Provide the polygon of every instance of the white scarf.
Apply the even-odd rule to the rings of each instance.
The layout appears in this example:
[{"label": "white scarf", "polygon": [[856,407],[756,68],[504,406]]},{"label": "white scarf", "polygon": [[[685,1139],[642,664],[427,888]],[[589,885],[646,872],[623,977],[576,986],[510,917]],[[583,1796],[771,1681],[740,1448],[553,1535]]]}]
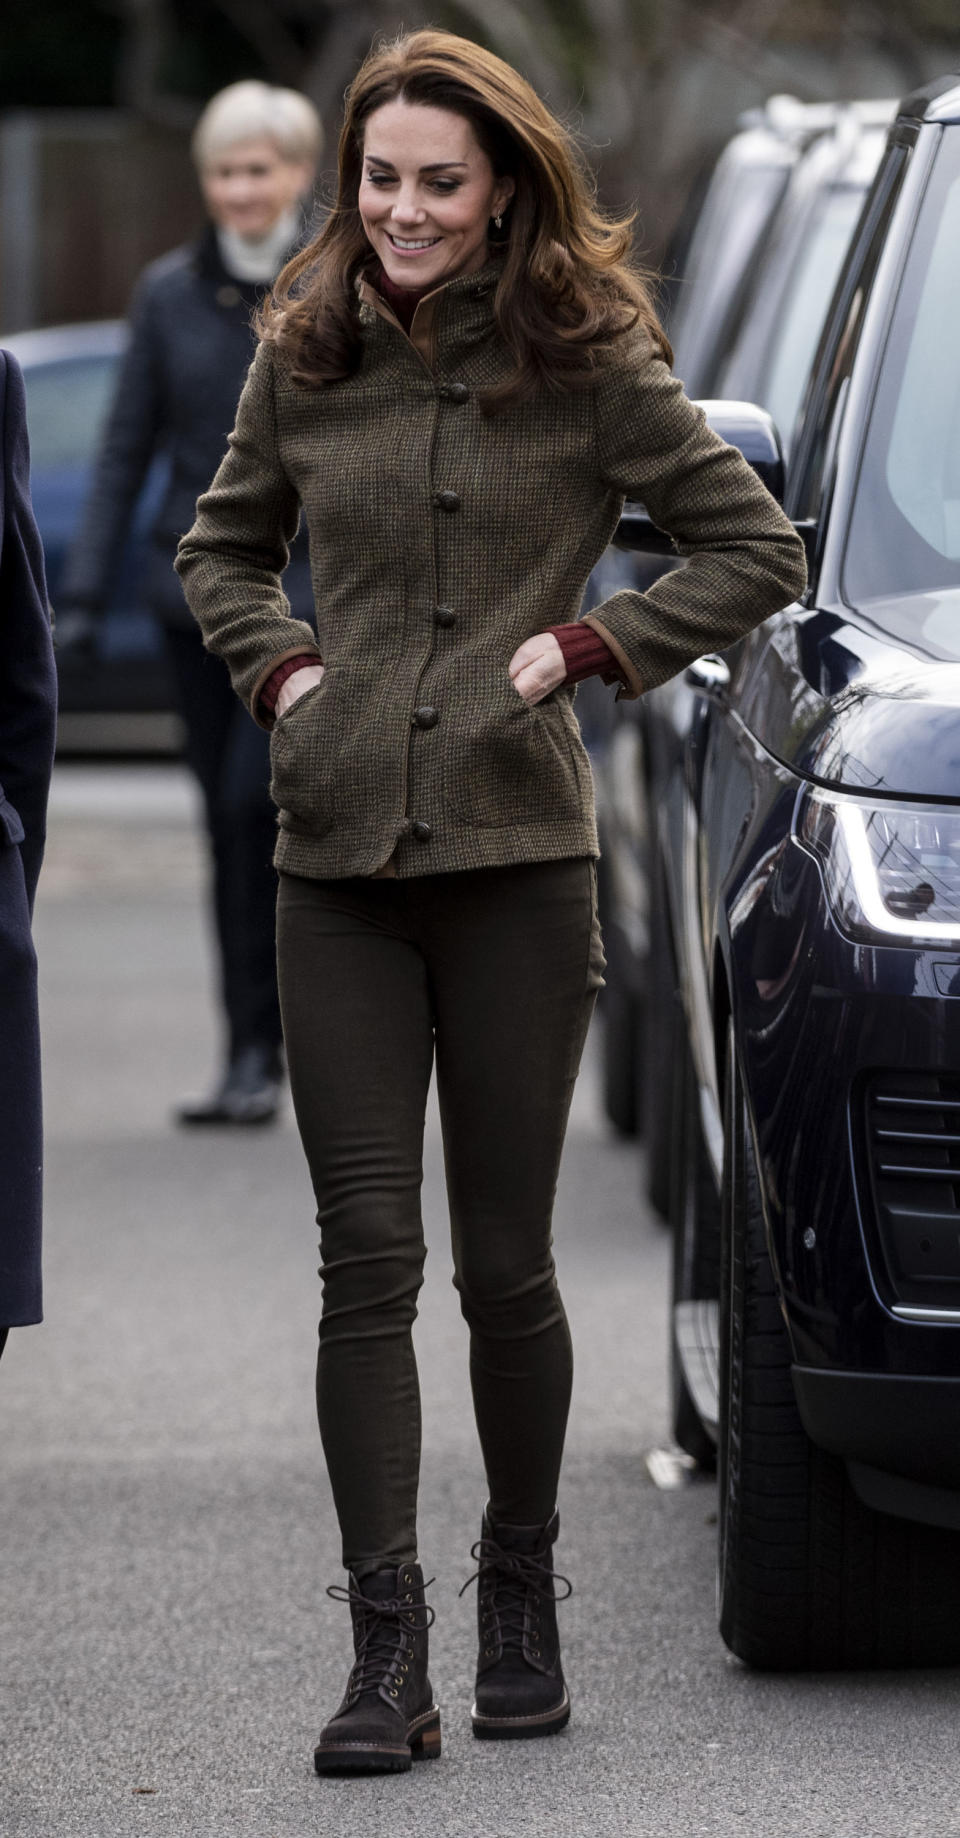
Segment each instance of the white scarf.
[{"label": "white scarf", "polygon": [[255,238],[245,237],[232,230],[218,227],[216,233],[220,255],[226,270],[236,280],[254,283],[268,283],[274,280],[288,251],[298,238],[301,224],[301,213],[297,207],[293,207],[281,216],[264,236]]}]

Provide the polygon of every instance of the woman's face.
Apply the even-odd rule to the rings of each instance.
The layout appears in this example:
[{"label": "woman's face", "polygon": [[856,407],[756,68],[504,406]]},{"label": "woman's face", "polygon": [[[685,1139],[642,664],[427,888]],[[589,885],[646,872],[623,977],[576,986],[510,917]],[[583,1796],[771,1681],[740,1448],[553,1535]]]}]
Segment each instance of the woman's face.
[{"label": "woman's face", "polygon": [[489,220],[504,209],[515,188],[510,177],[497,177],[467,118],[446,109],[408,102],[399,97],[372,112],[365,125],[359,209],[366,234],[390,281],[414,289],[428,288],[481,268],[487,258]]},{"label": "woman's face", "polygon": [[212,158],[202,169],[200,182],[207,209],[216,226],[253,240],[266,236],[278,221],[309,189],[313,175],[309,164],[286,159],[271,140],[264,138],[238,142]]}]

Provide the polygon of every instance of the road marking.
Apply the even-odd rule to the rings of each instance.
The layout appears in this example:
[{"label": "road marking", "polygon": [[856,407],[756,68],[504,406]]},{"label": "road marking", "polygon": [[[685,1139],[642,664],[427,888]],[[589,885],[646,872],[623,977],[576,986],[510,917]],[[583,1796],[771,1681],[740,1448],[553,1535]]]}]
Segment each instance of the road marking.
[{"label": "road marking", "polygon": [[681,1450],[666,1448],[655,1448],[648,1452],[645,1459],[647,1471],[655,1486],[662,1491],[677,1490],[689,1485],[697,1470],[697,1465],[693,1458]]}]

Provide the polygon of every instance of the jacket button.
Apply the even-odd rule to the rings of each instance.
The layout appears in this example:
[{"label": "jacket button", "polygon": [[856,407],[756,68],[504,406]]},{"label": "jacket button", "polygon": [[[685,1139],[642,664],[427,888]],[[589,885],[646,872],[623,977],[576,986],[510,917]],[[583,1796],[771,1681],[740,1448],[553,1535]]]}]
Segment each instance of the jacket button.
[{"label": "jacket button", "polygon": [[446,489],[437,493],[434,500],[437,507],[450,514],[459,510],[461,502],[460,495],[454,490]]},{"label": "jacket button", "polygon": [[449,628],[456,624],[457,615],[451,607],[444,605],[437,605],[434,610],[435,623],[442,628]]},{"label": "jacket button", "polygon": [[231,284],[225,284],[217,288],[215,297],[218,304],[222,307],[229,309],[242,303],[242,295],[239,289]]},{"label": "jacket button", "polygon": [[422,705],[415,709],[413,718],[416,725],[424,730],[436,727],[439,717],[436,709],[429,705]]},{"label": "jacket button", "polygon": [[459,405],[464,403],[469,399],[470,393],[469,387],[461,382],[453,382],[443,387],[441,394],[452,403]]},{"label": "jacket button", "polygon": [[432,833],[430,824],[423,820],[414,820],[411,827],[411,833],[416,840],[422,843],[429,841]]}]

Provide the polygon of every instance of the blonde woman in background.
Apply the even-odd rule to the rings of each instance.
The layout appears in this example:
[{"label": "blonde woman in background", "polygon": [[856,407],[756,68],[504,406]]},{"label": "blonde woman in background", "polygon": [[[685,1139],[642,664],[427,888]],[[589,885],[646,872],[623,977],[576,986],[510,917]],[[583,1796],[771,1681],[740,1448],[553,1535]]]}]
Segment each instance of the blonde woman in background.
[{"label": "blonde woman in background", "polygon": [[[130,336],[85,513],[63,581],[57,609],[57,648],[81,654],[95,643],[96,621],[108,602],[136,503],[152,461],[161,454],[169,466],[168,482],[152,528],[147,598],[163,632],[185,735],[186,756],[201,788],[210,853],[224,1043],[223,1064],[208,1095],[181,1103],[176,1114],[180,1124],[260,1124],[275,1118],[281,1090],[281,1029],[275,974],[275,815],[270,801],[267,739],[236,701],[223,665],[206,653],[171,566],[178,538],[193,521],[196,500],[218,463],[255,346],[251,323],[255,309],[304,234],[304,202],[309,196],[322,143],[321,125],[311,102],[294,91],[246,80],[220,91],[204,108],[193,137],[193,154],[209,221],[200,239],[153,262],[140,278],[130,313]],[[296,547],[287,580],[292,603],[301,618],[313,619],[306,542]]]}]

